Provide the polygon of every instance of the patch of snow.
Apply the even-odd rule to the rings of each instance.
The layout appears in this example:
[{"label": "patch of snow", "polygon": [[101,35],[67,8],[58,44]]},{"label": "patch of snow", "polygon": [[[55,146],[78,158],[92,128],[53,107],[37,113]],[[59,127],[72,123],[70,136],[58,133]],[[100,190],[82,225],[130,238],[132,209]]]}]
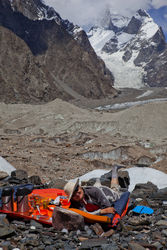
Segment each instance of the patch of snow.
[{"label": "patch of snow", "polygon": [[132,58],[128,62],[124,62],[122,59],[122,57],[124,54],[123,50],[110,55],[104,52],[101,52],[97,53],[105,62],[106,65],[113,74],[115,79],[114,86],[116,88],[141,88],[145,86],[143,82],[143,79],[144,69],[140,67],[136,67],[133,62],[134,58],[136,58],[138,52],[134,52]]},{"label": "patch of snow", "polygon": [[13,166],[2,157],[0,155],[0,171],[3,171],[9,174],[10,175],[12,171],[16,170]]},{"label": "patch of snow", "polygon": [[122,47],[125,43],[129,42],[132,38],[134,38],[135,35],[134,34],[130,34],[123,32],[119,34],[118,37],[118,41],[119,47]]},{"label": "patch of snow", "polygon": [[167,174],[164,173],[155,169],[143,167],[144,168],[137,167],[133,167],[125,170],[129,171],[128,172],[130,177],[130,183],[129,190],[130,192],[133,191],[134,188],[137,183],[146,183],[150,181],[151,182],[156,185],[160,189],[167,187]]},{"label": "patch of snow", "polygon": [[109,105],[102,107],[102,106],[95,108],[98,110],[106,110],[121,109],[128,108],[133,106],[146,104],[149,103],[160,102],[167,101],[167,98],[158,98],[156,99],[152,99],[140,101],[134,102],[118,103],[117,103],[113,105]]},{"label": "patch of snow", "polygon": [[84,30],[80,27],[76,27],[73,32],[74,35],[75,33],[75,35],[80,32]]},{"label": "patch of snow", "polygon": [[101,50],[108,41],[115,36],[115,33],[113,31],[109,30],[104,30],[100,28],[95,28],[91,30],[87,33],[87,34],[89,38],[89,40],[92,46],[95,50],[96,52]]},{"label": "patch of snow", "polygon": [[72,180],[73,181],[74,181],[79,178],[80,183],[83,181],[87,181],[93,178],[99,178],[103,175],[109,172],[111,170],[97,169],[92,171],[91,171],[83,175]]},{"label": "patch of snow", "polygon": [[141,28],[140,31],[140,35],[142,39],[147,39],[145,40],[149,39],[155,35],[155,34],[159,29],[158,25],[154,22],[152,18],[148,17],[149,18],[145,18]]},{"label": "patch of snow", "polygon": [[[156,185],[159,189],[167,187],[167,174],[152,168],[140,167],[134,167],[127,169],[124,171],[128,171],[130,179],[129,191],[132,192],[136,184],[141,183],[146,183],[150,181],[151,182]],[[82,181],[87,181],[93,178],[99,178],[103,175],[107,173],[112,170],[98,169],[97,169],[92,171],[91,171],[86,174],[72,180],[70,181],[74,181],[79,178],[80,184],[81,182]]]},{"label": "patch of snow", "polygon": [[141,95],[137,96],[136,99],[140,99],[140,98],[148,96],[154,92],[151,90],[147,90],[146,92]]}]

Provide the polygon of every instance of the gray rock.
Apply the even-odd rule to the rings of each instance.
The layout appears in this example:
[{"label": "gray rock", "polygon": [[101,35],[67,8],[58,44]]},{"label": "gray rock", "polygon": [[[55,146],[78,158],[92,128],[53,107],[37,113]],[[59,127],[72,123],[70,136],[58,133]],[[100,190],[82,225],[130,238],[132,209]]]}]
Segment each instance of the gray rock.
[{"label": "gray rock", "polygon": [[156,242],[151,245],[157,249],[155,250],[159,250],[164,249],[164,248],[160,242]]},{"label": "gray rock", "polygon": [[115,243],[111,243],[109,244],[102,244],[101,247],[102,250],[119,250],[120,249]]},{"label": "gray rock", "polygon": [[145,215],[141,215],[137,216],[134,216],[128,220],[129,224],[134,226],[143,225],[148,225],[152,222],[151,221],[150,217],[149,217]]},{"label": "gray rock", "polygon": [[158,226],[163,226],[167,227],[167,220],[160,220],[155,224]]},{"label": "gray rock", "polygon": [[4,172],[5,171],[0,171],[0,180],[2,180],[9,176],[8,173]]},{"label": "gray rock", "polygon": [[65,184],[68,182],[63,179],[61,179],[53,178],[49,184],[48,183],[48,188],[54,188],[63,189],[65,185]]},{"label": "gray rock", "polygon": [[31,176],[28,178],[28,182],[33,184],[36,185],[42,185],[42,182],[39,176],[38,176],[32,175],[34,176]]},{"label": "gray rock", "polygon": [[32,220],[30,221],[30,225],[36,227],[34,228],[43,229],[43,225],[42,224],[37,222],[38,221]]},{"label": "gray rock", "polygon": [[128,248],[128,250],[145,250],[145,248],[139,244],[134,242],[130,242],[132,243],[129,243]]},{"label": "gray rock", "polygon": [[66,229],[70,231],[72,230],[76,230],[80,229],[80,230],[84,229],[84,218],[80,215],[72,211],[65,209],[64,209],[60,207],[55,207],[54,212],[53,210],[52,221],[53,226],[56,230],[60,231],[65,228]]},{"label": "gray rock", "polygon": [[11,226],[6,218],[6,215],[2,214],[0,214],[0,238],[4,238],[13,234],[14,232],[15,234],[15,230],[13,226]]},{"label": "gray rock", "polygon": [[147,197],[148,197],[154,193],[156,193],[158,190],[157,186],[150,182],[145,183],[147,184],[140,183],[135,185],[135,187],[131,194],[131,197],[136,198],[140,198],[138,197],[145,199]]},{"label": "gray rock", "polygon": [[91,239],[83,241],[80,248],[78,249],[90,249],[94,247],[98,247],[108,243],[108,240],[106,239],[100,238],[98,239]]},{"label": "gray rock", "polygon": [[167,186],[166,188],[160,189],[155,193],[154,192],[151,196],[152,199],[159,199],[165,201],[167,201]]},{"label": "gray rock", "polygon": [[28,175],[26,171],[21,169],[17,170],[11,172],[11,176],[10,183],[28,183]]},{"label": "gray rock", "polygon": [[162,230],[162,234],[166,236],[167,238],[167,230]]}]

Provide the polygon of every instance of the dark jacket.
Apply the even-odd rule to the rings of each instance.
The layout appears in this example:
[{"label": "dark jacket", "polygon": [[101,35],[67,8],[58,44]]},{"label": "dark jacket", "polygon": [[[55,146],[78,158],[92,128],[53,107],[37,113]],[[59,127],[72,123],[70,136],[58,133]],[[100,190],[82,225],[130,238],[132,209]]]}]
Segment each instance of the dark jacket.
[{"label": "dark jacket", "polygon": [[[103,209],[108,207],[112,207],[115,200],[119,199],[119,194],[118,194],[110,189],[110,188],[103,186],[99,187],[95,187],[90,186],[86,187],[83,187],[84,193],[84,198],[87,203],[96,205],[100,208],[99,209]],[[76,202],[72,201],[70,207],[79,209],[85,211],[86,211],[84,204],[81,202]],[[96,214],[100,211],[98,210],[95,212]]]}]

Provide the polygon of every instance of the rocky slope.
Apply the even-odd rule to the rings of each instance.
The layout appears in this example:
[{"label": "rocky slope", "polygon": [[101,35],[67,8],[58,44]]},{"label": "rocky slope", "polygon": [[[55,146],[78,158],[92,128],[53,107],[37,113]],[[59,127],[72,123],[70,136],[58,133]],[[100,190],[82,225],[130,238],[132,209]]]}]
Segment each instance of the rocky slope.
[{"label": "rocky slope", "polygon": [[5,0],[0,1],[0,35],[1,39],[0,48],[1,57],[0,62],[0,80],[1,84],[0,99],[1,101],[13,103],[21,102],[26,103],[33,103],[46,102],[54,99],[57,97],[67,100],[84,96],[94,98],[104,97],[108,94],[115,95],[117,92],[112,88],[113,80],[113,76],[105,66],[102,60],[97,57],[89,42],[85,33],[79,28],[74,26],[67,21],[62,20],[60,16],[53,9],[43,5],[41,1],[34,1],[30,0],[26,1],[12,0],[14,1]]},{"label": "rocky slope", "polygon": [[108,9],[104,16],[100,18],[98,26],[92,27],[88,34],[91,43],[98,55],[102,58],[113,73],[115,78],[115,86],[120,87],[134,87],[139,88],[147,85],[153,87],[167,86],[166,77],[166,69],[167,59],[166,54],[167,48],[164,35],[162,30],[153,20],[146,11],[140,9],[132,18],[128,18],[117,15],[112,15]]},{"label": "rocky slope", "polygon": [[128,166],[132,166],[137,164],[151,166],[166,173],[167,142],[166,132],[167,128],[166,102],[162,103],[155,103],[138,106],[122,111],[114,113],[107,113],[100,111],[96,111],[81,109],[64,101],[58,100],[43,105],[3,104],[0,105],[0,130],[1,138],[0,142],[1,146],[0,151],[0,155],[5,158],[17,169],[26,169],[29,174],[36,174],[48,178],[52,177],[56,171],[56,177],[70,178],[74,178],[91,170],[99,168],[110,168],[114,162]]}]

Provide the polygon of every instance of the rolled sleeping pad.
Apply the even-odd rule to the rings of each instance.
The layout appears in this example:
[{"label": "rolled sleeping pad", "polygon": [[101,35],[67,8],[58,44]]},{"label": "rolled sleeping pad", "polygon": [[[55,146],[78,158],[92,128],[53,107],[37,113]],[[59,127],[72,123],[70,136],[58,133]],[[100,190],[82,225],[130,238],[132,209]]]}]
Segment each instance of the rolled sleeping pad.
[{"label": "rolled sleeping pad", "polygon": [[28,194],[30,194],[31,193],[33,189],[33,185],[29,184],[27,184],[18,186],[17,187],[15,191],[16,198],[17,204],[17,212],[19,213],[23,213],[28,212],[30,208],[28,202]]}]

